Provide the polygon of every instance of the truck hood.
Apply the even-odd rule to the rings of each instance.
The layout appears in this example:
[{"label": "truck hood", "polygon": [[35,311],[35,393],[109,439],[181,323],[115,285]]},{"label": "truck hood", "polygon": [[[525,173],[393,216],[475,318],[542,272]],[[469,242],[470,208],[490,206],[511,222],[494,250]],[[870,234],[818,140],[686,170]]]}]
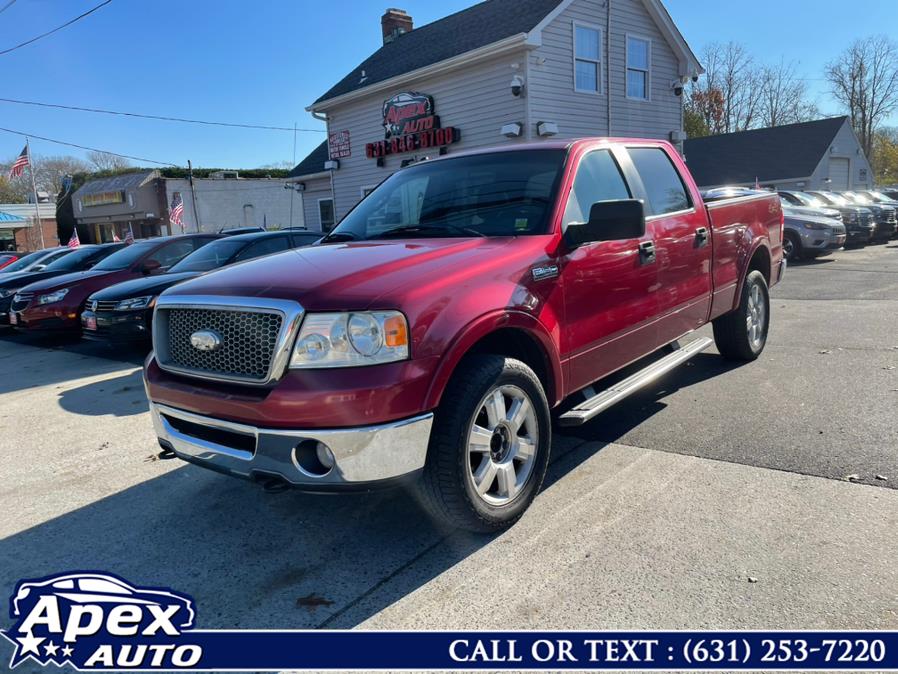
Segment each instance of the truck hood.
[{"label": "truck hood", "polygon": [[91,295],[91,300],[106,301],[121,300],[150,295],[157,295],[175,284],[194,278],[202,274],[202,272],[182,272],[163,274],[139,278],[126,281],[105,288]]},{"label": "truck hood", "polygon": [[[441,279],[454,269],[475,267],[487,260],[497,260],[514,237],[407,239],[400,241],[364,241],[306,247],[227,267],[179,285],[164,293],[165,297],[196,295],[263,297],[298,301],[308,310],[361,310],[369,307],[382,295],[400,287],[418,288]],[[545,239],[541,235],[521,239]]]}]

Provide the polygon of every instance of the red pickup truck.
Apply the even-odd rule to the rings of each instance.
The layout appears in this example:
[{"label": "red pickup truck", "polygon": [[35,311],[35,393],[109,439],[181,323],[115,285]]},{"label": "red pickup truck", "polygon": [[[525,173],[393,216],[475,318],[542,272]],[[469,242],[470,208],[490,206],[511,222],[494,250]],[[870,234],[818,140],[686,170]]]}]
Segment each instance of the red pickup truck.
[{"label": "red pickup truck", "polygon": [[[413,480],[426,506],[443,521],[477,531],[495,531],[516,522],[535,497],[549,462],[554,407],[561,425],[580,424],[711,344],[711,338],[688,335],[710,321],[718,350],[725,357],[752,361],[764,349],[770,317],[768,289],[784,275],[782,210],[777,195],[764,192],[706,204],[674,147],[658,140],[597,138],[488,149],[418,163],[396,172],[358,204],[319,245],[232,267],[181,284],[161,294],[156,307],[153,354],[146,363],[145,380],[160,445],[185,460],[278,490],[288,486],[314,491],[368,488]],[[603,390],[603,378],[653,353],[651,365]]]}]

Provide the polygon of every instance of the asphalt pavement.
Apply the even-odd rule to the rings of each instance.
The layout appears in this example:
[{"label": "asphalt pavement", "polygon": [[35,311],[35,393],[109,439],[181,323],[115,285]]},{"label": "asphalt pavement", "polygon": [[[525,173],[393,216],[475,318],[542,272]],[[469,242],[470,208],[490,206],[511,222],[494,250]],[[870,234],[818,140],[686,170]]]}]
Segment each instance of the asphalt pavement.
[{"label": "asphalt pavement", "polygon": [[[159,456],[139,375],[142,354],[89,343],[32,342],[21,336],[0,336],[0,546],[0,591],[10,591],[18,579],[75,569],[108,569],[138,584],[173,587],[195,597],[201,627],[532,628],[898,628],[898,422],[898,246],[893,242],[794,266],[773,293],[773,320],[768,347],[758,362],[737,366],[723,362],[713,349],[576,431],[556,429],[552,464],[543,490],[523,520],[503,535],[487,537],[445,530],[430,522],[408,491],[336,496],[263,493],[258,487]],[[0,644],[0,662],[9,655],[6,644]]]}]

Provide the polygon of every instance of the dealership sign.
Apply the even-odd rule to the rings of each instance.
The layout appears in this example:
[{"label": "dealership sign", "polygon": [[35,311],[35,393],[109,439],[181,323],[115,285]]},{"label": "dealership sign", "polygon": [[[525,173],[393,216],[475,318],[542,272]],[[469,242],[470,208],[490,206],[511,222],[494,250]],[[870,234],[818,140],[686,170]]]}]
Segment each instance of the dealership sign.
[{"label": "dealership sign", "polygon": [[402,92],[385,101],[382,110],[385,140],[366,144],[366,155],[370,158],[380,158],[389,155],[416,151],[422,149],[444,147],[460,140],[460,131],[454,127],[442,127],[439,116],[434,114],[434,102],[431,96],[415,92]]}]

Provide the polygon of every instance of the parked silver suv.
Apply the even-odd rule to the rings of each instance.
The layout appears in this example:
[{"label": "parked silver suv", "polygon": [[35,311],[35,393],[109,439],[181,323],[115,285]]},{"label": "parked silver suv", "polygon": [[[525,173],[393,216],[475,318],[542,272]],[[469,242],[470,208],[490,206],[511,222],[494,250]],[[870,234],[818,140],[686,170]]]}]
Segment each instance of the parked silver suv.
[{"label": "parked silver suv", "polygon": [[783,207],[785,232],[783,246],[784,255],[789,262],[799,259],[809,259],[829,254],[843,247],[846,241],[846,228],[841,222],[835,219],[816,215],[810,215],[798,209],[793,208],[784,203]]}]

